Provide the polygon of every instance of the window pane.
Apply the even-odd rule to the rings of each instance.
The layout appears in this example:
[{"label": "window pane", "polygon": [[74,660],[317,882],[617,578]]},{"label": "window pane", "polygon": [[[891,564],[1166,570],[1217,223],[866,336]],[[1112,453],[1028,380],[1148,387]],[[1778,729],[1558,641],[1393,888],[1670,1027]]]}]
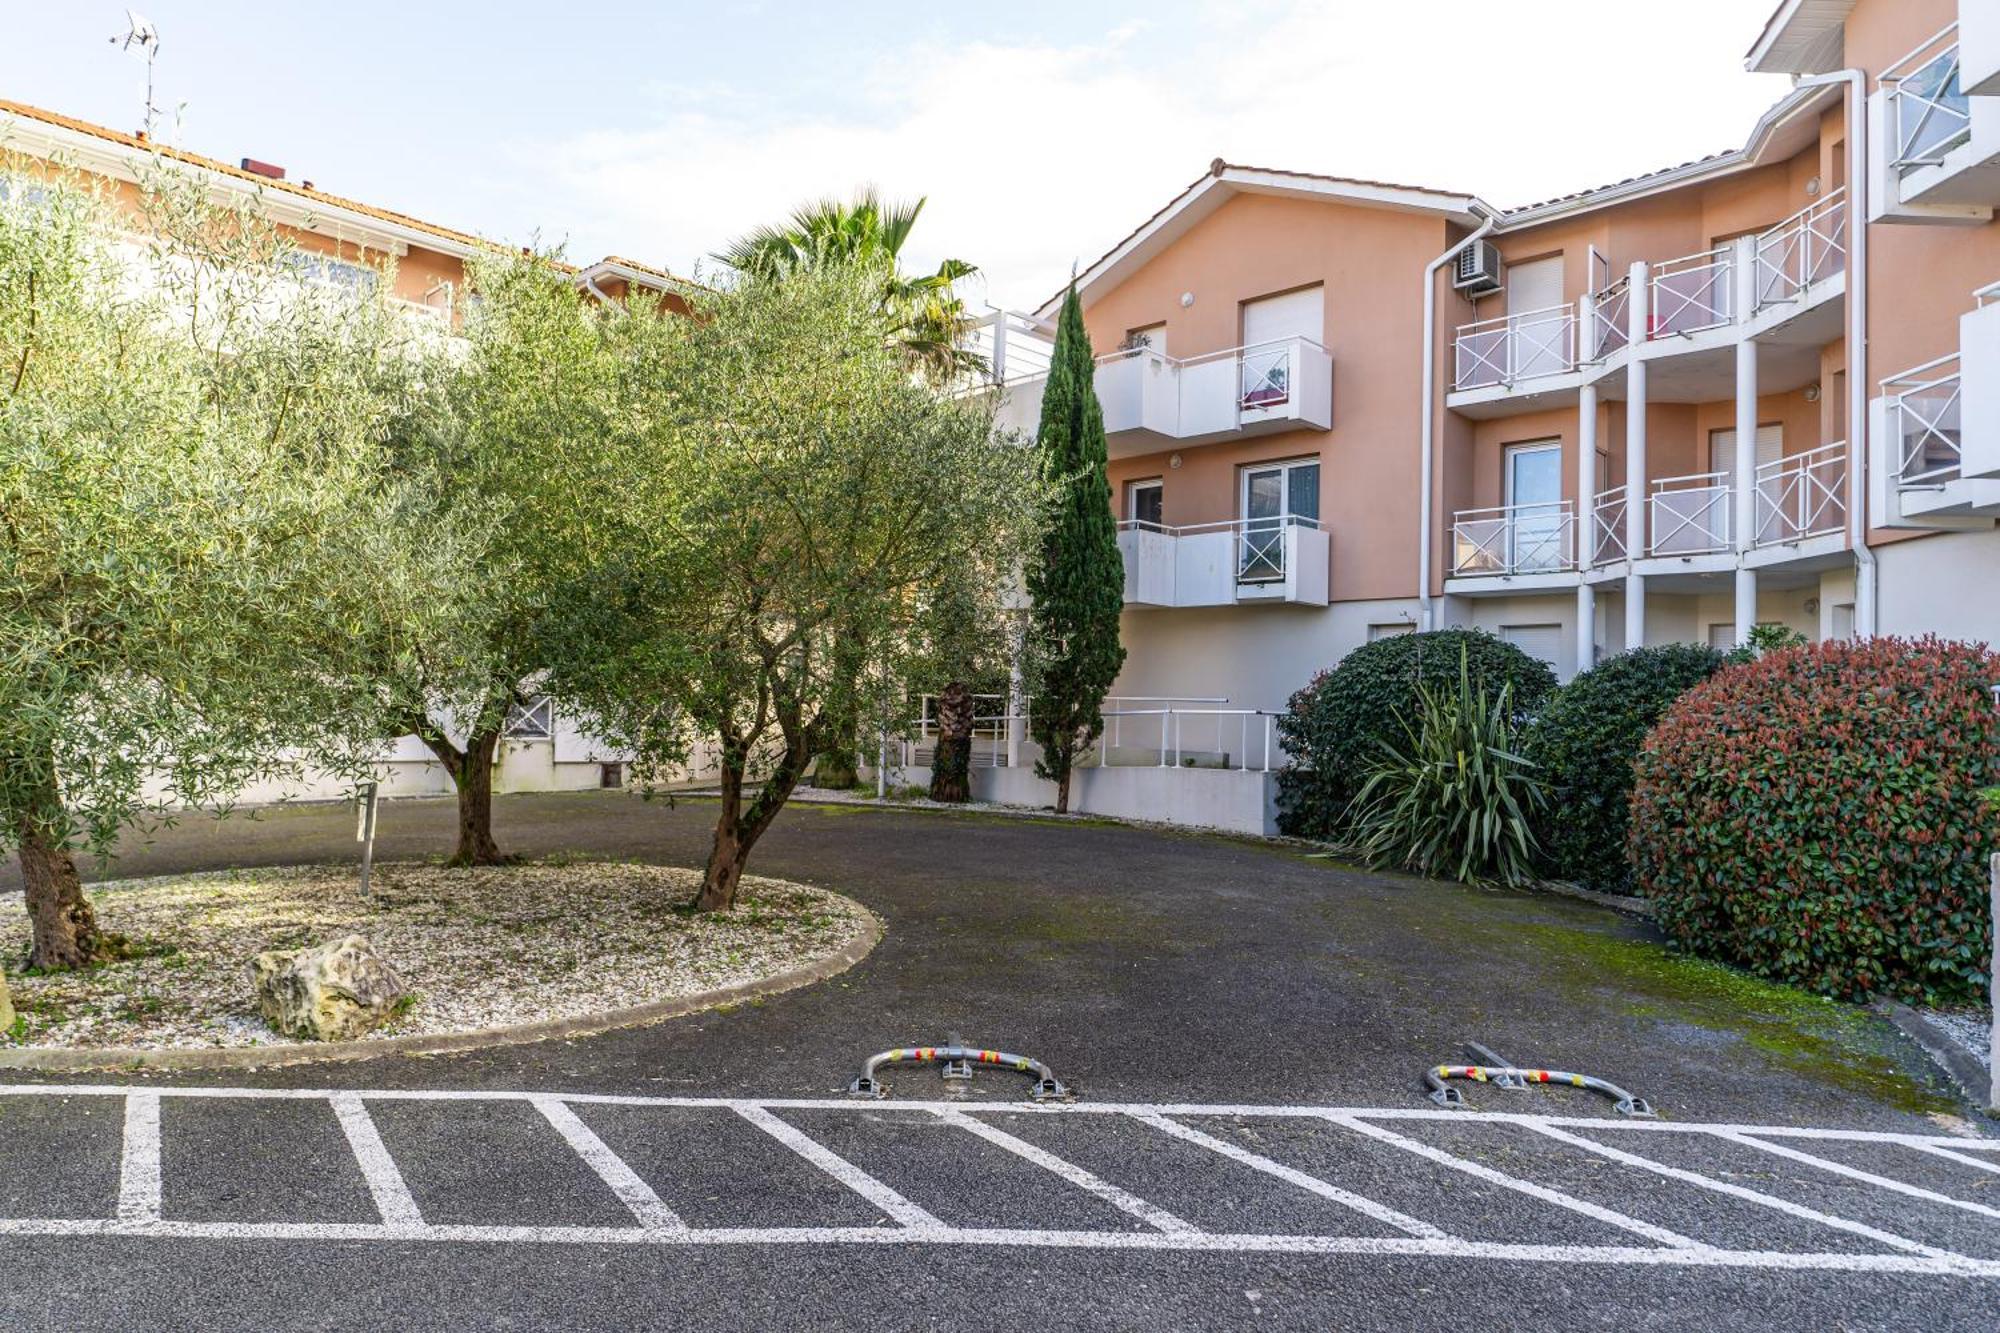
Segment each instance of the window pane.
[{"label": "window pane", "polygon": [[1163,505],[1163,488],[1158,482],[1133,485],[1130,490],[1130,518],[1139,523],[1158,526],[1162,523]]},{"label": "window pane", "polygon": [[1284,473],[1282,469],[1273,468],[1249,473],[1246,480],[1245,517],[1251,519],[1275,519],[1283,512],[1284,486]]},{"label": "window pane", "polygon": [[1314,520],[1319,519],[1319,486],[1320,466],[1316,463],[1295,465],[1289,469],[1288,484],[1288,512],[1293,515]]}]

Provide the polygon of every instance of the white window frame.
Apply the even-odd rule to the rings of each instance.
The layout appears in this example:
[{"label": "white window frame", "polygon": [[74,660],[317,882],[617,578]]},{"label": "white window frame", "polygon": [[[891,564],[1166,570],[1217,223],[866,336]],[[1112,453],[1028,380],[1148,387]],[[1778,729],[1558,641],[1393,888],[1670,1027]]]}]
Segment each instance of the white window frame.
[{"label": "white window frame", "polygon": [[[1321,467],[1323,481],[1323,460],[1316,456],[1239,464],[1238,507],[1238,518],[1247,522],[1250,518],[1248,508],[1249,480],[1253,474],[1274,470],[1283,472],[1283,481],[1281,487],[1283,506],[1279,515],[1274,516],[1282,525],[1302,516],[1296,515],[1290,509],[1291,490],[1290,475],[1293,470],[1304,466]],[[1316,525],[1322,520],[1315,517],[1308,520]]]},{"label": "white window frame", "polygon": [[1161,518],[1159,526],[1164,528],[1164,478],[1148,478],[1126,482],[1126,494],[1125,517],[1128,522],[1139,523],[1137,498],[1140,492],[1146,490],[1159,491],[1161,499]]},{"label": "white window frame", "polygon": [[553,740],[555,731],[552,699],[547,695],[531,698],[526,705],[510,704],[503,732],[504,739],[515,741],[534,741]]}]

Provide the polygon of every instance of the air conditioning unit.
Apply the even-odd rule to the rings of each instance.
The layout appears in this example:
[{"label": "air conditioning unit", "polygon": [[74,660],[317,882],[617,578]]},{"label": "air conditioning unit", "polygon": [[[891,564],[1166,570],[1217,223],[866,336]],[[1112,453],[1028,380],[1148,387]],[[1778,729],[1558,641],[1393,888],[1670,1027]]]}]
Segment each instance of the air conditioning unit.
[{"label": "air conditioning unit", "polygon": [[1497,246],[1490,242],[1481,240],[1460,251],[1456,258],[1453,281],[1455,289],[1476,297],[1501,291],[1503,266]]}]

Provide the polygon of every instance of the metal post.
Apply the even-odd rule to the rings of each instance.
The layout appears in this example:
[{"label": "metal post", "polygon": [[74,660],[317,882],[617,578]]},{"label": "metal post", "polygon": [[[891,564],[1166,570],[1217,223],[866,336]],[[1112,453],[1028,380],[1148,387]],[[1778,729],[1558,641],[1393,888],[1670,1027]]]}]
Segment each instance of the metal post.
[{"label": "metal post", "polygon": [[[1575,472],[1578,498],[1576,508],[1580,521],[1573,535],[1579,573],[1577,596],[1576,668],[1579,673],[1594,667],[1595,641],[1594,587],[1588,578],[1595,527],[1594,499],[1597,489],[1596,467],[1598,412],[1598,394],[1595,384],[1584,384],[1579,390],[1577,453]],[[1579,319],[1588,313],[1588,297],[1580,305]]]},{"label": "metal post", "polygon": [[886,776],[888,749],[888,741],[886,727],[880,727],[878,732],[877,799],[885,799],[887,786]]},{"label": "metal post", "polygon": [[377,806],[379,785],[375,780],[362,782],[357,790],[357,841],[362,844],[360,871],[360,890],[364,899],[372,899],[371,876],[377,818]]},{"label": "metal post", "polygon": [[[1735,582],[1735,635],[1737,647],[1747,646],[1756,621],[1757,572],[1742,563],[1752,547],[1755,534],[1755,488],[1759,382],[1757,343],[1745,332],[1735,347],[1735,456],[1730,465],[1733,477],[1732,511],[1737,567]],[[1739,327],[1747,322],[1755,300],[1757,269],[1755,239],[1741,236],[1736,243],[1734,266],[1736,317]],[[1710,470],[1721,470],[1717,461],[1711,457]]]},{"label": "metal post", "polygon": [[991,369],[994,383],[1004,385],[1006,378],[1007,315],[1005,310],[996,310],[993,322],[993,339],[994,351]]}]

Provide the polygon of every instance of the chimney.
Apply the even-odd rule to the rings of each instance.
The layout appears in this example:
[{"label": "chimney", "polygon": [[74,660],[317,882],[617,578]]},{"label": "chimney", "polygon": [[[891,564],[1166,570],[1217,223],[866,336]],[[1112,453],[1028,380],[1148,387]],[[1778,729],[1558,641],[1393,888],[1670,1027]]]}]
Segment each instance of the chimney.
[{"label": "chimney", "polygon": [[240,166],[243,171],[277,181],[284,181],[286,174],[283,167],[247,157],[240,160]]}]

